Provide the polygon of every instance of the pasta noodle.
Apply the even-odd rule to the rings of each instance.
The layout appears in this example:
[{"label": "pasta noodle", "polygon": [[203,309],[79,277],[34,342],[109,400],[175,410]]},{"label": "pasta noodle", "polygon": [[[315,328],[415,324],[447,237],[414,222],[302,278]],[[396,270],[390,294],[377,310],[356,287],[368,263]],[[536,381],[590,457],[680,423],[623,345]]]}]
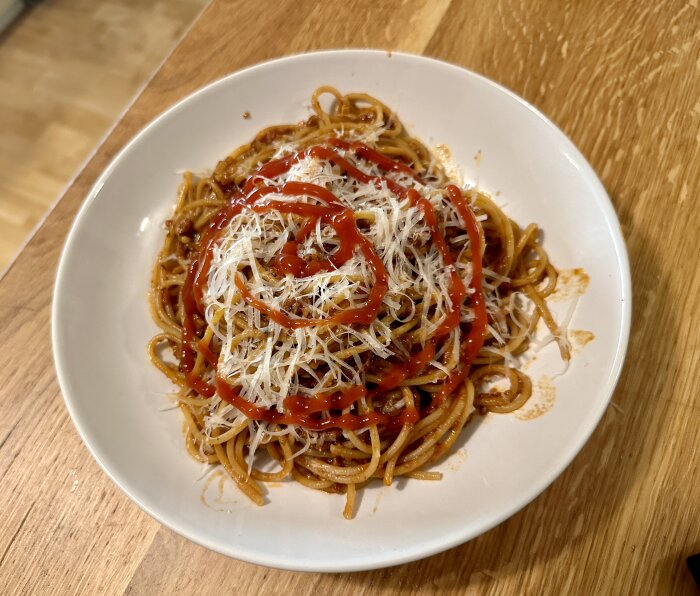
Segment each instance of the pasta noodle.
[{"label": "pasta noodle", "polygon": [[[540,319],[557,341],[563,358],[569,360],[568,343],[548,309],[546,299],[555,289],[558,275],[537,239],[537,225],[522,228],[508,218],[483,191],[455,186],[422,142],[408,134],[395,114],[376,98],[360,93],[343,94],[331,87],[321,87],[311,96],[312,116],[304,123],[267,127],[205,174],[186,173],[152,274],[151,311],[160,331],[149,344],[150,359],[178,388],[176,399],[184,418],[186,450],[199,461],[222,466],[244,494],[259,506],[266,501],[262,483],[292,479],[309,488],[346,495],[344,517],[353,517],[357,489],[378,478],[389,486],[398,476],[433,481],[442,476],[427,468],[447,454],[473,413],[510,412],[522,406],[531,395],[531,381],[517,366],[517,356],[526,351]],[[321,102],[327,94],[333,99],[328,109]]]}]

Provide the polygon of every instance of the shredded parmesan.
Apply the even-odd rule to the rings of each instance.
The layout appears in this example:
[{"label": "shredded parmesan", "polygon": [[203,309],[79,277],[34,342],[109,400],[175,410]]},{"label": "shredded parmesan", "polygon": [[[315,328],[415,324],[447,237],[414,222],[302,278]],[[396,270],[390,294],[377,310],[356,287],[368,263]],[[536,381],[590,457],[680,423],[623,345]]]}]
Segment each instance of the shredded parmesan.
[{"label": "shredded parmesan", "polygon": [[[280,278],[269,273],[269,264],[305,222],[300,217],[275,211],[257,213],[247,208],[231,220],[214,250],[204,299],[206,320],[222,345],[217,372],[238,388],[242,397],[256,406],[284,411],[284,399],[291,395],[309,395],[365,382],[361,358],[368,353],[384,360],[405,353],[405,348],[388,323],[411,321],[420,308],[420,323],[410,330],[423,342],[430,338],[452,307],[449,296],[450,272],[431,239],[421,211],[407,200],[398,198],[384,185],[378,188],[346,176],[330,162],[308,156],[297,162],[284,175],[265,181],[274,187],[290,181],[308,182],[326,188],[354,212],[362,234],[372,242],[387,271],[388,287],[380,316],[369,325],[310,326],[292,330],[278,324],[243,301],[233,279],[245,272],[245,285],[251,295],[288,316],[325,319],[344,309],[364,305],[375,278],[359,250],[338,269],[298,278],[290,274]],[[436,185],[422,184],[403,172],[383,172],[378,166],[347,151],[343,157],[371,176],[384,176],[417,191],[432,204],[442,228],[462,228],[457,211]],[[333,228],[320,222],[299,248],[299,256],[329,256],[339,244]],[[266,199],[320,204],[319,199],[272,193]],[[457,266],[465,285],[469,284],[472,264],[460,261]],[[228,416],[207,417],[207,426],[220,425],[238,412],[232,406]],[[465,234],[452,240],[463,250],[469,244]],[[438,371],[447,371],[437,358],[429,366]],[[473,320],[473,312],[465,306],[462,320]],[[458,336],[446,344],[458,351]],[[279,147],[278,156],[284,155],[293,148]],[[240,337],[249,329],[263,332]],[[214,319],[222,309],[223,318]]]}]

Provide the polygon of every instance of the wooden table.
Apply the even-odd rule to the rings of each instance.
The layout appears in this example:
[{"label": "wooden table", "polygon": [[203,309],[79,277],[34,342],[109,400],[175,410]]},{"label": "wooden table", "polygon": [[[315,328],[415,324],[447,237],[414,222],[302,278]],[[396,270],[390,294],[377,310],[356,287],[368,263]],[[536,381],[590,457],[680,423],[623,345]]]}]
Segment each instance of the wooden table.
[{"label": "wooden table", "polygon": [[[214,0],[95,153],[0,282],[0,503],[0,592],[169,594],[177,590],[200,593],[383,593],[680,594],[694,591],[684,559],[700,549],[700,387],[699,274],[700,238],[700,12],[696,1],[544,2],[464,2],[457,0],[279,2]],[[241,563],[207,551],[166,530],[131,503],[102,473],[76,435],[60,396],[50,353],[50,309],[55,268],[71,220],[95,179],[122,146],[153,117],[197,87],[253,63],[294,52],[347,46],[384,48],[425,54],[460,64],[504,84],[540,108],[570,136],[599,173],[617,210],[628,245],[634,284],[634,316],[627,362],[611,407],[585,448],[561,477],[534,502],[500,526],[462,546],[423,561],[375,572],[325,575],[283,572]]]}]

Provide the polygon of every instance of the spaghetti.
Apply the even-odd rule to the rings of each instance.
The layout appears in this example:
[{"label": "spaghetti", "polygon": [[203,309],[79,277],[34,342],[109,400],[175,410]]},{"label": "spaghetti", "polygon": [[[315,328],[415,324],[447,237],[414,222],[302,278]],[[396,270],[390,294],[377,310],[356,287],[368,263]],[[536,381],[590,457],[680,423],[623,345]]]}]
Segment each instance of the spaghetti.
[{"label": "spaghetti", "polygon": [[[314,114],[301,124],[268,127],[219,163],[210,175],[185,174],[172,220],[166,222],[166,239],[153,270],[151,300],[153,316],[161,331],[149,343],[151,361],[178,386],[177,403],[185,419],[187,451],[199,461],[223,466],[243,492],[257,504],[264,504],[263,483],[291,478],[310,488],[346,494],[345,518],[353,517],[356,490],[376,477],[391,485],[394,478],[440,479],[440,473],[426,469],[449,451],[473,412],[510,412],[524,405],[531,393],[530,379],[516,367],[516,357],[527,349],[540,319],[559,344],[562,357],[569,360],[568,343],[544,301],[557,285],[557,273],[538,241],[536,224],[520,229],[483,192],[454,185],[423,144],[406,133],[394,112],[367,94],[342,94],[332,87],[320,87],[310,99]],[[325,110],[319,99],[325,94],[333,96],[332,108]],[[494,389],[494,380],[508,384],[506,389]],[[277,462],[278,471],[268,472],[270,461]]]}]

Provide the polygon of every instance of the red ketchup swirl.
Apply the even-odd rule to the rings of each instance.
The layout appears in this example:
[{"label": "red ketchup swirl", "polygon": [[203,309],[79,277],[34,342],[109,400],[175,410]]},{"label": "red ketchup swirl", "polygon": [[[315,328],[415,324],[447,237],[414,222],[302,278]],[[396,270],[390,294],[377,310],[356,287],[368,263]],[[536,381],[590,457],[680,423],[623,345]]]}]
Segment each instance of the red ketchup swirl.
[{"label": "red ketchup swirl", "polygon": [[[264,164],[244,184],[244,194],[236,193],[222,210],[215,215],[199,242],[199,252],[188,270],[183,290],[184,321],[182,336],[181,363],[187,385],[203,396],[210,397],[216,393],[251,419],[299,426],[316,431],[334,428],[357,430],[372,425],[383,425],[391,430],[419,420],[420,414],[414,406],[396,415],[371,412],[363,414],[342,413],[366,396],[375,397],[395,388],[424,369],[435,356],[438,341],[460,325],[461,310],[467,291],[457,271],[454,258],[439,226],[432,204],[416,191],[389,178],[365,173],[330,147],[313,146],[307,149]],[[363,306],[344,310],[324,319],[315,319],[292,317],[267,305],[247,290],[242,274],[235,278],[235,283],[244,301],[282,326],[291,329],[323,325],[354,324],[369,325],[375,320],[388,288],[387,272],[372,243],[362,235],[355,222],[354,213],[326,188],[306,182],[287,182],[277,187],[263,183],[288,172],[291,167],[306,157],[329,161],[346,176],[378,188],[387,188],[399,198],[406,198],[422,212],[433,242],[450,274],[449,296],[450,310],[421,349],[401,362],[391,363],[380,373],[376,388],[369,391],[363,386],[352,386],[342,391],[319,393],[312,396],[287,396],[281,410],[261,408],[249,402],[223,378],[216,376],[215,386],[194,374],[195,344],[204,358],[216,368],[217,356],[197,336],[197,329],[204,327],[203,295],[216,244],[232,218],[247,208],[259,213],[273,211],[297,215],[306,219],[294,238],[286,243],[272,263],[272,271],[281,276],[288,274],[303,277],[339,268],[359,251],[369,265],[374,281]],[[483,344],[487,319],[482,286],[481,239],[476,219],[457,186],[449,185],[445,189],[465,226],[472,250],[471,300],[475,315],[468,333],[460,347],[460,363],[432,399],[436,406],[463,381]],[[332,138],[327,142],[331,147],[354,154],[376,165],[383,171],[402,173],[420,182],[420,178],[406,165],[381,154],[361,143]],[[320,222],[333,228],[340,242],[336,252],[326,257],[304,261],[298,254],[299,247]],[[317,198],[322,204],[276,200],[269,195],[281,195]]]}]

